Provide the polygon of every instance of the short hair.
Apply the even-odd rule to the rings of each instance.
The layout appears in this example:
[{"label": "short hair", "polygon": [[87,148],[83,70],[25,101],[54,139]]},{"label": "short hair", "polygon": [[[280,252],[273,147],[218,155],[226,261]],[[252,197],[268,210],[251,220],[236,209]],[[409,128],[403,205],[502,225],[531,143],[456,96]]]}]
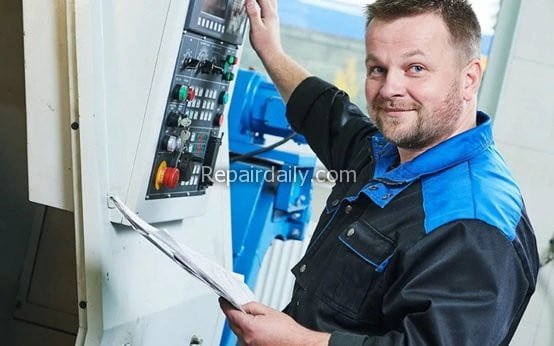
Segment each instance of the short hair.
[{"label": "short hair", "polygon": [[367,17],[366,27],[370,24],[373,19],[379,19],[385,21],[392,21],[400,18],[413,16],[426,13],[434,13],[440,16],[445,23],[450,33],[452,43],[459,48],[464,53],[467,60],[480,57],[481,39],[481,29],[476,15],[471,6],[467,0],[377,0],[373,4],[367,5],[366,9]]}]

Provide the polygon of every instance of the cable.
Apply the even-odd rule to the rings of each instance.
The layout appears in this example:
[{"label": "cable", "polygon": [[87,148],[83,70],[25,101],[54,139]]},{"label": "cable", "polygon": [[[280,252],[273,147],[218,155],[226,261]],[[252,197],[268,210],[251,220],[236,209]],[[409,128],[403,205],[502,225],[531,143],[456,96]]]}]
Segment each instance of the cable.
[{"label": "cable", "polygon": [[266,147],[263,147],[259,149],[240,155],[230,158],[230,162],[241,161],[243,161],[249,158],[251,158],[257,155],[267,152],[280,146],[284,144],[296,136],[297,134],[296,132],[292,132],[290,135]]}]

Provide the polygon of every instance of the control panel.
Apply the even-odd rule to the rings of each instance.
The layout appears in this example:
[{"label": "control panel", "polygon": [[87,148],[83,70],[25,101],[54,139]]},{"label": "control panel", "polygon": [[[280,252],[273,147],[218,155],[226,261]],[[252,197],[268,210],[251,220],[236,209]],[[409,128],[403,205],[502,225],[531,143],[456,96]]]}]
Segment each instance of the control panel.
[{"label": "control panel", "polygon": [[221,130],[225,115],[226,106],[230,99],[230,83],[234,80],[238,62],[238,45],[242,40],[246,24],[246,14],[244,10],[244,0],[204,0],[191,2],[180,45],[179,52],[166,102],[165,111],[162,123],[145,199],[149,200],[154,199],[192,196],[202,194],[211,184],[218,152],[224,134]]}]

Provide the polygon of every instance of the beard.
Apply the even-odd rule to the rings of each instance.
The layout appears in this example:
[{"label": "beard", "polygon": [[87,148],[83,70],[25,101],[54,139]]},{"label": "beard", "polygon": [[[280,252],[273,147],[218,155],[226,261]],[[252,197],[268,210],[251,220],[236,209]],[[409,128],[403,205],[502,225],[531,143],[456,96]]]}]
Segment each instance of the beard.
[{"label": "beard", "polygon": [[[399,101],[382,99],[378,97],[374,104],[370,105],[372,117],[378,129],[387,140],[400,148],[409,149],[424,149],[438,143],[451,135],[455,129],[458,122],[462,114],[463,104],[458,81],[454,81],[449,90],[445,98],[438,107],[434,111],[427,109],[420,104],[413,102]],[[416,111],[416,118],[413,120],[402,118],[393,118],[387,115],[382,109],[387,108],[412,109]]]}]

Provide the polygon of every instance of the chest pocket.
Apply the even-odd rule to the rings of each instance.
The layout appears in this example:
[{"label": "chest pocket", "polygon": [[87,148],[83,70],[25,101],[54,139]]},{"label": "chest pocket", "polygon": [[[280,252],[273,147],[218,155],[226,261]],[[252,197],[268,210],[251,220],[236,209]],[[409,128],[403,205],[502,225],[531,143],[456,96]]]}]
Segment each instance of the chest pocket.
[{"label": "chest pocket", "polygon": [[328,259],[327,274],[321,281],[316,293],[327,300],[338,310],[357,319],[363,317],[363,310],[376,312],[374,308],[380,305],[382,293],[378,283],[395,249],[395,245],[393,240],[384,235],[367,222],[362,218],[346,226],[336,239],[335,250]]}]

